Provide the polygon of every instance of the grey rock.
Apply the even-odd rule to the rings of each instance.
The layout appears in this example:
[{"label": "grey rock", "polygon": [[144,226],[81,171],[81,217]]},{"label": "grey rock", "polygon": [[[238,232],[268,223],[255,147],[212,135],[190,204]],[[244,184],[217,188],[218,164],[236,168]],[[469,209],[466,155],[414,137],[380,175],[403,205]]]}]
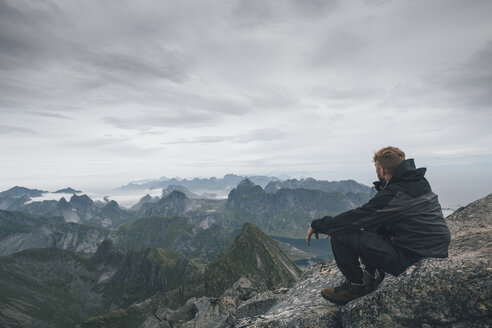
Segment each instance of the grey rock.
[{"label": "grey rock", "polygon": [[305,270],[302,275],[292,288],[285,293],[277,296],[267,293],[258,296],[243,304],[240,314],[247,310],[248,306],[253,312],[254,302],[258,303],[258,308],[267,307],[268,303],[275,303],[269,310],[260,315],[240,319],[236,322],[234,327],[336,327],[339,325],[338,318],[339,307],[329,304],[321,297],[320,288],[336,285],[344,278],[338,271],[334,262],[332,262],[314,265]]},{"label": "grey rock", "polygon": [[155,314],[147,319],[139,328],[156,328],[179,327],[185,328],[198,327],[204,328],[229,327],[235,322],[234,315],[236,306],[234,298],[229,297],[215,298],[203,297],[198,299],[194,298],[190,299],[184,306],[177,310],[173,311],[166,308],[161,308],[157,310]]},{"label": "grey rock", "polygon": [[396,279],[366,297],[351,302],[342,308],[341,313],[343,327],[407,327],[412,326],[419,327],[427,325],[432,327],[439,326],[455,326],[460,323],[473,322],[492,323],[489,318],[492,314],[492,272],[491,261],[484,260],[447,258],[449,259],[426,259],[409,268]]},{"label": "grey rock", "polygon": [[280,298],[278,293],[275,293],[271,291],[267,291],[253,297],[242,304],[237,308],[236,315],[236,319],[239,319],[247,317],[252,317],[264,314],[269,310],[275,305],[277,304]]},{"label": "grey rock", "polygon": [[246,275],[241,277],[238,281],[234,283],[232,288],[225,291],[222,297],[231,297],[235,299],[237,303],[240,303],[251,298],[256,295],[260,293],[268,290],[266,283],[261,279],[252,275]]},{"label": "grey rock", "polygon": [[221,327],[228,327],[234,323],[234,316],[236,305],[234,299],[229,297],[215,298],[202,297],[195,302],[198,312],[192,322],[188,322],[184,327],[201,327],[206,328]]},{"label": "grey rock", "polygon": [[341,312],[343,326],[388,327],[428,326],[473,327],[481,327],[492,326],[492,194],[484,198],[474,202],[447,217],[447,222],[452,236],[448,259],[426,259],[410,267],[397,278],[386,279],[384,284],[374,293],[346,305]]},{"label": "grey rock", "polygon": [[492,194],[485,197],[457,210],[445,219],[451,232],[452,240],[449,249],[449,256],[453,258],[492,258]]}]

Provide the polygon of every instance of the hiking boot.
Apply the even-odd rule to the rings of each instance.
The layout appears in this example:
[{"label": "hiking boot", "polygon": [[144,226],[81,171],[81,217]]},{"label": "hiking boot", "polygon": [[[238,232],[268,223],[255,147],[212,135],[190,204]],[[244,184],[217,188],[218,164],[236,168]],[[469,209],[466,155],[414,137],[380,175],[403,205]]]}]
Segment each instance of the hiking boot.
[{"label": "hiking boot", "polygon": [[377,289],[377,288],[384,278],[384,272],[377,269],[375,272],[375,277],[370,274],[365,270],[363,270],[363,274],[364,290],[365,294],[368,294],[372,292]]},{"label": "hiking boot", "polygon": [[364,284],[359,284],[353,283],[346,279],[340,286],[333,288],[328,288],[322,289],[321,294],[324,299],[338,305],[343,305],[355,299],[365,295],[364,290]]}]

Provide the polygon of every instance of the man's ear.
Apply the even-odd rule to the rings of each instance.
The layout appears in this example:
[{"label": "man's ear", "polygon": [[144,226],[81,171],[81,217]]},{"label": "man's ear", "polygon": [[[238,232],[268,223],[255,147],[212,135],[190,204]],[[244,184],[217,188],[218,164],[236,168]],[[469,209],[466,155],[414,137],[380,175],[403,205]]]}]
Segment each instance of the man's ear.
[{"label": "man's ear", "polygon": [[379,175],[384,175],[384,168],[381,166],[376,166],[377,170]]}]

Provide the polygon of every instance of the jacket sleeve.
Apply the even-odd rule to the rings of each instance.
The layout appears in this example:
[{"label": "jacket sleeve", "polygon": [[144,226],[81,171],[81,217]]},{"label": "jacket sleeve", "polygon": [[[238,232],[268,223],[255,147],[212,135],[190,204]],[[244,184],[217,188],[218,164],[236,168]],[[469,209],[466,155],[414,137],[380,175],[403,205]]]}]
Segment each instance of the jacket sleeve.
[{"label": "jacket sleeve", "polygon": [[374,219],[370,219],[375,217],[374,214],[386,207],[394,196],[394,194],[390,191],[385,189],[380,191],[370,200],[362,206],[345,212],[333,217],[331,216],[326,216],[320,219],[313,220],[311,226],[317,233],[332,234],[338,232],[345,232],[357,230],[361,228],[365,228],[380,224],[384,221],[384,218]]}]

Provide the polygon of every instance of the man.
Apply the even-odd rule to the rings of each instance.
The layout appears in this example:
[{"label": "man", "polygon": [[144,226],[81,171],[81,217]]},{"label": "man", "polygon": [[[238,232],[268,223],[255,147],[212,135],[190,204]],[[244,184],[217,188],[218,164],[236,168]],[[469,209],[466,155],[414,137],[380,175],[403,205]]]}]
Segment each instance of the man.
[{"label": "man", "polygon": [[[411,265],[424,258],[431,257],[447,257],[450,234],[442,213],[437,195],[433,193],[428,182],[424,177],[426,168],[416,169],[413,159],[405,160],[405,153],[396,147],[385,147],[374,154],[374,159],[378,181],[374,183],[377,193],[371,200],[362,206],[333,217],[328,216],[312,221],[306,239],[309,247],[311,235],[322,233],[331,236],[331,244],[336,264],[347,280],[339,287],[322,289],[321,294],[326,300],[341,305],[373,291],[384,278],[384,272],[397,276]],[[365,266],[364,272],[360,266],[359,257]]]}]

